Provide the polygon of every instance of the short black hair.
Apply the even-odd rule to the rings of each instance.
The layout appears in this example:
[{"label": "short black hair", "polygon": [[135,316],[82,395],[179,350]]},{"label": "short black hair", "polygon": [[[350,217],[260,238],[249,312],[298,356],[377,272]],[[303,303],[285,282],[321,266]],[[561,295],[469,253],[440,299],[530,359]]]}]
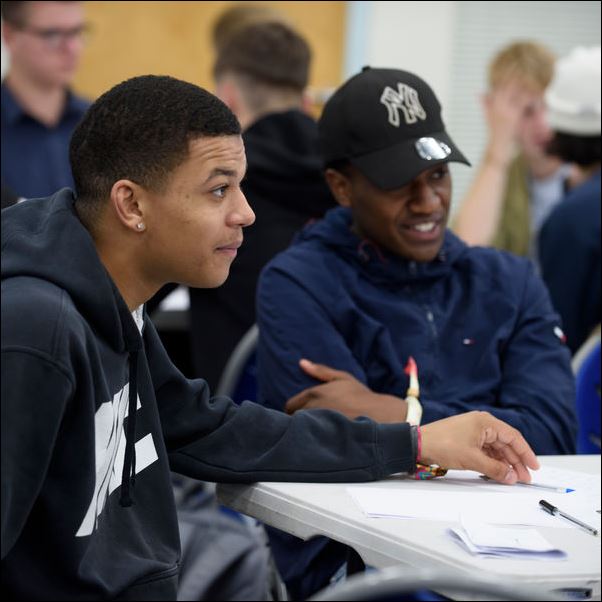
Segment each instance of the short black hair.
[{"label": "short black hair", "polygon": [[202,137],[241,135],[241,129],[238,120],[228,107],[214,95],[196,85],[167,76],[145,75],[129,79],[117,85],[98,98],[88,110],[72,135],[69,154],[77,197],[78,211],[83,218],[81,210],[91,219],[109,196],[114,183],[123,177],[149,189],[162,190],[168,182],[170,173],[188,157],[190,141]]},{"label": "short black hair", "polygon": [[569,134],[561,132],[555,132],[554,136],[547,148],[548,153],[559,157],[563,160],[567,162],[575,163],[580,166],[587,167],[601,162],[601,135],[589,136],[581,136]]}]

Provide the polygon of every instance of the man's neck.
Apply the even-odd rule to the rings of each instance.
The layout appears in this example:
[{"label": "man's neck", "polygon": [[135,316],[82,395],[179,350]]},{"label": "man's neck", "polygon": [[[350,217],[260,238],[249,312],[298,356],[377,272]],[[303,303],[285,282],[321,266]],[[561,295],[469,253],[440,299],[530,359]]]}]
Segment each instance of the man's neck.
[{"label": "man's neck", "polygon": [[63,87],[45,85],[31,80],[14,70],[9,72],[6,78],[5,83],[25,111],[30,115],[48,127],[53,127],[58,123],[62,115],[64,108],[67,94],[67,90]]}]

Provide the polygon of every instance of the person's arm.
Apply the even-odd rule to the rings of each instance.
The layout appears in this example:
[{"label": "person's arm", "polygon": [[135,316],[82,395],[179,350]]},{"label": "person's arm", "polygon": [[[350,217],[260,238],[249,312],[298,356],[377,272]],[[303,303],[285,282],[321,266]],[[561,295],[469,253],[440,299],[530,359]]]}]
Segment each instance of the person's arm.
[{"label": "person's arm", "polygon": [[439,464],[446,467],[479,471],[496,480],[510,484],[531,479],[528,469],[537,469],[539,465],[532,450],[518,431],[485,412],[472,412],[421,427],[418,445],[409,423],[379,424],[366,418],[350,421],[340,413],[324,410],[298,412],[293,416],[249,402],[238,406],[226,398],[211,398],[203,380],[188,380],[171,364],[152,326],[147,322],[145,336],[147,355],[155,386],[162,427],[172,469],[188,476],[212,481],[249,483],[258,481],[347,482],[375,480],[399,472],[413,472],[417,461]]},{"label": "person's arm", "polygon": [[204,380],[187,380],[171,363],[151,323],[148,319],[145,324],[145,347],[158,405],[163,434],[173,471],[204,480],[230,482],[250,482],[265,480],[332,482],[374,480],[392,473],[411,471],[416,463],[408,424],[378,424],[368,420],[350,421],[341,414],[324,410],[300,413],[293,417],[249,401],[238,406],[226,397],[212,397]]},{"label": "person's arm", "polygon": [[[502,368],[502,379],[498,387],[486,398],[463,397],[459,396],[452,399],[432,399],[425,397],[421,399],[423,410],[422,425],[476,409],[488,412],[518,429],[539,454],[575,453],[576,420],[574,408],[574,381],[570,366],[570,353],[558,336],[559,320],[551,305],[545,286],[535,274],[530,263],[524,262],[524,271],[521,278],[524,286],[518,318],[512,336],[500,353]],[[304,371],[312,376],[319,383],[298,393],[287,402],[286,410],[291,413],[302,409],[319,408],[341,409],[350,408],[345,413],[351,418],[356,404],[347,402],[351,394],[361,396],[364,385],[356,380],[352,374],[319,364],[300,364]]]},{"label": "person's arm", "polygon": [[6,557],[20,536],[43,485],[52,457],[53,450],[67,402],[73,394],[73,384],[67,372],[58,365],[53,358],[39,351],[26,349],[22,347],[3,347],[1,366],[2,379],[1,392],[2,417],[1,436],[2,461],[1,486],[1,558]]},{"label": "person's arm", "polygon": [[[318,287],[314,289],[305,283],[312,280],[320,283],[325,276],[321,272],[317,275],[300,277],[278,267],[270,266],[262,274],[258,288],[257,311],[260,336],[258,351],[258,372],[260,401],[269,407],[290,411],[287,400],[305,390],[314,388],[322,379],[309,371],[301,369],[299,361],[304,358],[333,367],[355,378],[335,385],[328,403],[320,406],[339,411],[351,418],[363,415],[383,423],[406,421],[407,405],[404,399],[391,390],[375,391],[368,387],[364,361],[372,361],[374,358],[359,358],[345,334],[364,328],[364,338],[370,338],[367,328],[373,327],[375,337],[379,336],[380,325],[356,322],[362,317],[342,307],[347,301],[343,292],[342,299],[331,299],[326,291]],[[370,356],[370,349],[365,348],[364,352]]]},{"label": "person's arm", "polygon": [[453,227],[456,234],[470,245],[486,246],[491,245],[497,232],[501,219],[506,189],[509,168],[516,151],[516,140],[521,117],[531,98],[517,83],[511,83],[500,87],[488,94],[484,101],[484,108],[487,120],[489,135],[484,155],[474,179],[455,216]]}]

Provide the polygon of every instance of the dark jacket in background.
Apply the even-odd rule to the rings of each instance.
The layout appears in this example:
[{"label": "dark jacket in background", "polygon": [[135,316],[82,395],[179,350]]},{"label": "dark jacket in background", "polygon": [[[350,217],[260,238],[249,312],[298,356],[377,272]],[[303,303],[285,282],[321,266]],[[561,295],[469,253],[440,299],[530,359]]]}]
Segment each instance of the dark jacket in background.
[{"label": "dark jacket in background", "polygon": [[191,333],[195,376],[204,378],[213,390],[217,386],[223,368],[235,346],[248,329],[255,323],[255,301],[256,285],[261,269],[274,255],[287,247],[296,232],[310,220],[321,217],[335,202],[324,180],[317,145],[317,126],[314,120],[298,110],[264,116],[243,133],[248,166],[242,188],[256,216],[256,223],[244,229],[244,242],[231,268],[229,277],[225,284],[216,289],[191,289]]},{"label": "dark jacket in background", "polygon": [[545,223],[540,234],[539,247],[542,276],[549,290],[554,307],[560,314],[568,345],[573,353],[583,344],[593,329],[601,320],[601,174],[599,169],[592,177],[569,193],[565,199],[554,211]]},{"label": "dark jacket in background", "polygon": [[380,425],[368,420],[349,421],[335,411],[302,412],[291,417],[246,401],[239,407],[225,397],[211,399],[204,380],[186,380],[168,358],[151,321],[145,317],[141,333],[128,308],[100,260],[90,235],[75,214],[73,193],[66,188],[49,198],[29,200],[2,211],[1,367],[2,371],[1,494],[1,592],[8,599],[84,600],[88,599],[175,600],[181,552],[170,470],[198,479],[221,482],[290,481],[360,481],[380,478],[416,466],[408,424]]}]

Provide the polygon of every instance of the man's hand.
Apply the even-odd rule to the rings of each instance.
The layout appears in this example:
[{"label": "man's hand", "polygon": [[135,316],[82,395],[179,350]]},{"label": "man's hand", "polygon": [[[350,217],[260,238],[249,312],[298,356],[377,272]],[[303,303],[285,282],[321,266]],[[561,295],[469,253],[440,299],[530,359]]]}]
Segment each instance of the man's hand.
[{"label": "man's hand", "polygon": [[323,383],[304,390],[288,400],[285,407],[285,411],[290,414],[302,409],[321,408],[335,410],[340,412],[349,418],[353,419],[359,416],[367,416],[378,422],[386,423],[406,421],[407,405],[405,401],[394,396],[375,393],[347,372],[336,370],[324,365],[314,363],[303,359],[299,364],[305,372]]},{"label": "man's hand", "polygon": [[493,479],[512,485],[518,481],[530,482],[531,478],[527,468],[538,469],[539,463],[534,453],[519,431],[493,416],[487,412],[473,411],[437,421],[421,427],[422,443],[420,462],[426,464],[436,464],[446,468],[475,470]]},{"label": "man's hand", "polygon": [[489,131],[489,139],[486,151],[486,160],[492,162],[505,169],[512,159],[516,150],[515,148],[522,119],[528,107],[534,100],[534,93],[527,90],[522,82],[511,80],[500,85],[486,95],[483,101],[484,109]]}]

